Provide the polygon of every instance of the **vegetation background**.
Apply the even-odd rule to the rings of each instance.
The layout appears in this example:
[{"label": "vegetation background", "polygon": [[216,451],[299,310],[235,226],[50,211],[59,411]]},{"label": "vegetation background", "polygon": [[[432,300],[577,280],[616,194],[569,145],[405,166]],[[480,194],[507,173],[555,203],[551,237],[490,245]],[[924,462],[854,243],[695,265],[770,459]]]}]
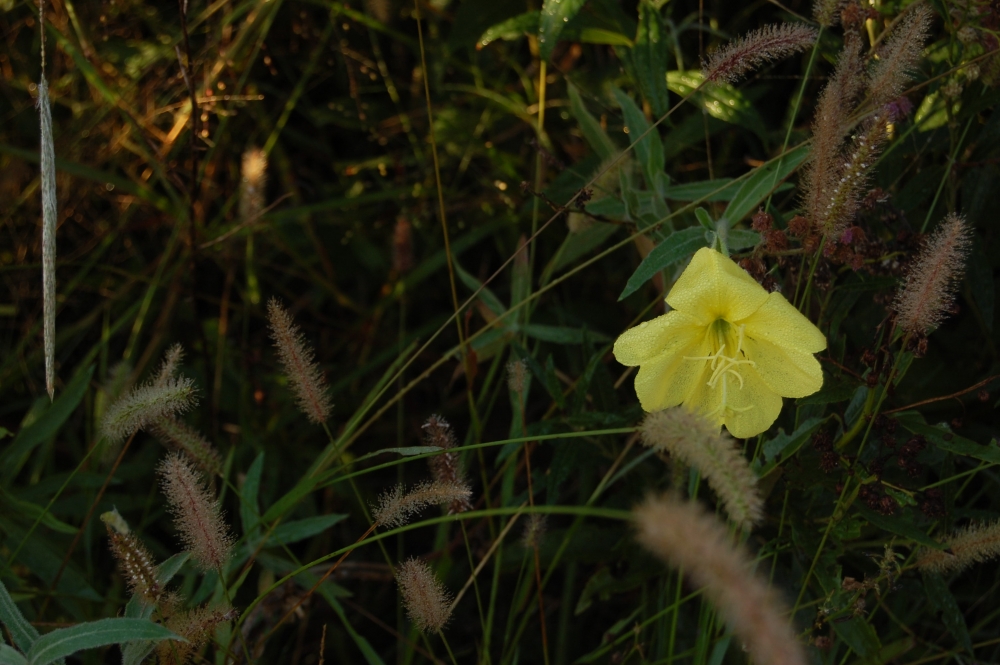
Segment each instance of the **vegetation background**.
[{"label": "vegetation background", "polygon": [[[636,444],[641,414],[627,370],[609,352],[616,335],[653,313],[701,236],[697,206],[711,222],[733,212],[736,188],[766,167],[768,185],[758,197],[744,194],[733,234],[737,257],[762,259],[776,283],[828,336],[824,389],[814,397],[788,401],[775,427],[744,445],[767,501],[765,522],[745,538],[761,573],[780,591],[814,663],[1000,661],[1000,578],[994,561],[943,576],[915,570],[915,551],[969,522],[988,523],[1000,516],[995,288],[1000,145],[996,2],[933,0],[931,32],[882,156],[871,175],[855,225],[879,246],[852,266],[798,241],[751,234],[750,216],[763,205],[782,233],[801,207],[802,148],[794,162],[773,159],[809,139],[816,102],[843,45],[843,27],[824,26],[815,48],[762,68],[734,86],[698,87],[702,58],[727,40],[771,22],[815,22],[805,2],[550,0],[543,11],[533,2],[470,0],[332,2],[321,0],[50,1],[42,30],[34,3],[4,0],[0,2],[0,219],[0,580],[39,631],[120,615],[130,596],[96,516],[116,507],[159,562],[181,550],[155,475],[164,446],[140,432],[120,459],[100,433],[100,419],[122,387],[149,379],[172,343],[187,350],[181,371],[198,385],[200,404],[185,417],[221,454],[224,466],[213,482],[238,542],[222,579],[186,563],[172,583],[185,607],[233,605],[240,621],[223,620],[193,661],[319,662],[736,663],[747,657],[710,604],[635,542],[628,511],[650,491],[672,487],[699,495],[698,475]],[[887,336],[888,306],[921,236],[951,212],[963,213],[975,235],[953,312],[922,349],[906,349]],[[475,510],[453,518],[430,508],[405,528],[377,530],[312,594],[328,564],[370,528],[370,505],[398,482],[410,487],[428,477],[423,423],[433,414],[445,416],[458,438]],[[54,125],[58,204],[57,397],[50,403],[44,384],[37,89],[43,30]],[[302,417],[267,330],[266,304],[281,299],[311,345],[335,406],[323,428]],[[399,603],[393,567],[413,556],[425,559],[454,595],[484,563],[442,634],[421,637]],[[910,3],[874,0],[855,7],[868,50]],[[635,270],[655,246],[686,230],[687,253]],[[868,445],[858,457],[829,449],[853,429]],[[648,141],[629,151],[630,142],[683,98]],[[885,363],[905,363],[905,377],[886,389]],[[521,359],[522,384],[508,383],[508,362]],[[804,286],[803,256],[814,261],[814,290]],[[118,657],[91,651],[88,663]]]}]

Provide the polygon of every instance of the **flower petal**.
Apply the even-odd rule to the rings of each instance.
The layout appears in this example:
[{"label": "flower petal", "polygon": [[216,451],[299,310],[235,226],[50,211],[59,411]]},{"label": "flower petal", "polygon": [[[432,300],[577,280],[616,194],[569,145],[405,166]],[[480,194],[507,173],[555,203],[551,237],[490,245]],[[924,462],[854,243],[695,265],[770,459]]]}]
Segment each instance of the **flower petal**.
[{"label": "flower petal", "polygon": [[707,325],[720,318],[732,322],[747,318],[757,310],[768,298],[767,292],[748,274],[730,259],[710,248],[702,248],[696,253],[665,299],[672,308],[686,313]]},{"label": "flower petal", "polygon": [[684,402],[702,385],[709,380],[708,363],[702,360],[693,361],[686,358],[696,356],[705,356],[711,352],[709,341],[706,335],[686,335],[687,345],[674,347],[669,351],[647,360],[642,364],[635,380],[635,391],[645,412],[652,412],[675,406]]},{"label": "flower petal", "polygon": [[743,341],[743,347],[746,357],[755,362],[755,368],[762,381],[772,390],[781,396],[797,398],[813,394],[821,388],[823,383],[822,371],[819,363],[812,354],[785,346],[778,346],[767,341],[759,340],[746,336]]},{"label": "flower petal", "polygon": [[704,384],[696,390],[685,404],[689,409],[701,413],[717,424],[724,425],[733,436],[739,438],[748,438],[767,430],[777,418],[782,408],[782,398],[767,386],[753,367],[743,365],[738,368],[743,381],[730,374],[720,377],[714,388]]},{"label": "flower petal", "polygon": [[805,353],[816,353],[826,348],[826,338],[813,323],[796,309],[779,293],[771,293],[760,307],[744,320],[729,320],[735,325],[745,325],[744,332],[746,336],[756,340],[769,342],[783,349],[790,349]]},{"label": "flower petal", "polygon": [[636,366],[663,354],[676,353],[677,348],[689,346],[694,342],[695,338],[704,334],[704,327],[699,325],[697,320],[681,312],[672,311],[646,322],[643,322],[623,333],[615,342],[613,352],[619,363],[628,366]]}]

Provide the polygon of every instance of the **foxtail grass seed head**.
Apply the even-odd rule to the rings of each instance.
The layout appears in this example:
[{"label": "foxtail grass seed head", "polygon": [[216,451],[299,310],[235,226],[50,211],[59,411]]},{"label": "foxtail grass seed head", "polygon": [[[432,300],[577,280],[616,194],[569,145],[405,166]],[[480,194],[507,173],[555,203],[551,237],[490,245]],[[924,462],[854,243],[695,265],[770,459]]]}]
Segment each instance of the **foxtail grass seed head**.
[{"label": "foxtail grass seed head", "polygon": [[372,508],[374,522],[381,527],[394,528],[406,524],[411,517],[430,505],[449,505],[457,501],[469,502],[471,498],[471,488],[464,482],[451,483],[434,481],[419,484],[409,492],[405,492],[403,486],[398,485],[380,496],[377,505]]},{"label": "foxtail grass seed head", "polygon": [[119,442],[138,430],[146,428],[161,418],[185,412],[196,403],[196,391],[193,380],[188,378],[176,378],[167,380],[161,387],[150,384],[134,388],[111,404],[105,413],[100,426],[101,435],[113,443]]},{"label": "foxtail grass seed head", "polygon": [[947,545],[947,550],[922,549],[917,556],[917,567],[925,572],[943,574],[959,572],[973,565],[1000,557],[1000,520],[989,523],[973,523],[960,530],[943,542]]},{"label": "foxtail grass seed head", "polygon": [[933,11],[927,3],[920,1],[907,8],[878,52],[878,58],[869,74],[868,89],[873,107],[877,109],[899,97],[917,69],[933,18]]},{"label": "foxtail grass seed head", "polygon": [[509,390],[517,395],[523,395],[525,390],[528,378],[528,368],[527,363],[524,359],[510,360],[506,366],[508,381],[508,386]]},{"label": "foxtail grass seed head", "polygon": [[965,260],[972,243],[972,234],[963,217],[950,213],[926,240],[918,254],[910,263],[906,277],[896,296],[892,307],[897,314],[897,324],[903,331],[913,334],[923,334],[936,327],[945,319],[952,304],[963,274]]},{"label": "foxtail grass seed head", "polygon": [[406,275],[414,266],[414,252],[412,226],[406,217],[399,216],[394,229],[392,253],[394,272],[399,276]]},{"label": "foxtail grass seed head", "polygon": [[805,202],[811,221],[815,224],[821,224],[829,217],[826,213],[831,193],[837,186],[844,168],[843,144],[850,126],[848,121],[864,82],[861,39],[851,31],[847,33],[844,46],[838,58],[836,69],[820,95],[813,123],[812,149],[804,177]]},{"label": "foxtail grass seed head", "polygon": [[844,5],[845,0],[814,0],[813,7],[813,17],[819,24],[825,28],[834,27],[839,23],[841,7]]},{"label": "foxtail grass seed head", "polygon": [[695,502],[686,502],[667,496],[650,498],[633,511],[640,543],[671,566],[683,570],[743,642],[753,661],[762,665],[806,665],[805,653],[789,624],[783,604],[765,582],[752,572],[752,561],[744,548],[734,545],[726,526]]},{"label": "foxtail grass seed head", "polygon": [[521,542],[527,548],[539,547],[547,530],[547,520],[545,515],[533,513],[526,517],[524,529]]},{"label": "foxtail grass seed head", "polygon": [[440,631],[449,620],[451,611],[450,605],[451,597],[425,561],[412,558],[399,565],[397,572],[397,579],[404,606],[410,619],[419,631],[426,633],[435,633]]},{"label": "foxtail grass seed head", "polygon": [[268,161],[266,153],[258,148],[251,148],[243,153],[242,160],[239,207],[240,221],[247,222],[255,220],[264,212],[266,197],[267,169]]},{"label": "foxtail grass seed head", "polygon": [[39,83],[37,105],[39,110],[41,139],[40,150],[41,189],[42,197],[42,256],[43,278],[43,323],[46,387],[50,400],[54,398],[55,368],[56,278],[56,230],[58,218],[57,211],[55,163],[53,130],[48,85],[43,72]]},{"label": "foxtail grass seed head", "polygon": [[223,467],[222,457],[212,445],[201,433],[177,419],[168,416],[157,420],[151,425],[150,429],[154,436],[169,449],[183,453],[196,465],[201,472],[210,477],[221,475]]},{"label": "foxtail grass seed head", "polygon": [[[469,486],[461,467],[460,455],[455,452],[444,452],[427,459],[434,482],[444,485]],[[449,423],[442,417],[438,415],[431,415],[423,426],[425,445],[434,446],[447,450],[455,447],[457,443]],[[454,499],[448,506],[448,514],[455,514],[465,512],[473,508],[468,497]]]},{"label": "foxtail grass seed head", "polygon": [[183,347],[179,344],[174,344],[167,350],[162,363],[158,369],[157,373],[152,381],[152,385],[157,386],[163,386],[171,379],[175,378],[184,355]]},{"label": "foxtail grass seed head", "polygon": [[183,665],[191,661],[211,637],[219,626],[235,619],[235,614],[231,609],[215,608],[206,606],[174,614],[165,621],[166,627],[186,641],[170,640],[162,640],[157,647],[158,662],[162,665]]},{"label": "foxtail grass seed head", "polygon": [[748,73],[767,63],[782,59],[807,49],[816,41],[817,30],[802,24],[785,23],[778,25],[769,25],[751,32],[716,49],[703,65],[702,73],[705,80],[711,82],[721,81],[734,83]]},{"label": "foxtail grass seed head", "polygon": [[202,477],[185,457],[177,453],[170,453],[158,467],[162,488],[166,496],[178,530],[185,546],[191,553],[192,559],[204,570],[220,570],[229,558],[233,540],[224,519],[218,502]]},{"label": "foxtail grass seed head", "polygon": [[298,400],[299,407],[312,423],[319,424],[325,422],[329,417],[332,406],[321,372],[314,359],[314,351],[306,342],[290,316],[277,299],[272,298],[268,303],[268,314],[271,333],[282,364],[292,384]]},{"label": "foxtail grass seed head", "polygon": [[114,510],[103,514],[101,518],[106,525],[110,541],[110,548],[114,557],[118,563],[131,593],[149,605],[156,604],[164,591],[158,580],[155,561],[145,546],[129,529],[127,524],[118,512]]},{"label": "foxtail grass seed head", "polygon": [[747,530],[760,521],[763,515],[763,503],[756,486],[757,478],[731,436],[699,415],[680,406],[647,414],[640,428],[641,442],[648,447],[667,453],[699,471],[716,494],[732,521]]}]

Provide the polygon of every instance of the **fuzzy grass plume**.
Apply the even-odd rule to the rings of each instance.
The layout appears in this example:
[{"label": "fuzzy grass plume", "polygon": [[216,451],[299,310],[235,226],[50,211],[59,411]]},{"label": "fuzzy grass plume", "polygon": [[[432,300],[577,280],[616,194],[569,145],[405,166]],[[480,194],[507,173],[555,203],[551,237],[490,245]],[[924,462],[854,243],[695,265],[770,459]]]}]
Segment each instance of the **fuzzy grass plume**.
[{"label": "fuzzy grass plume", "polygon": [[131,593],[148,605],[154,605],[164,592],[158,580],[155,560],[144,545],[130,530],[126,522],[117,511],[114,510],[101,515],[101,519],[106,525],[109,537],[112,554],[117,561]]},{"label": "fuzzy grass plume", "polygon": [[903,331],[913,334],[922,334],[938,326],[945,319],[952,304],[964,270],[964,263],[972,243],[972,235],[963,217],[950,213],[925,241],[918,255],[912,260],[905,279],[897,294],[892,307],[897,314],[897,324]]},{"label": "fuzzy grass plume", "polygon": [[222,515],[220,505],[202,477],[185,457],[177,453],[171,453],[161,463],[158,468],[163,490],[175,519],[175,523],[185,546],[191,553],[192,559],[205,570],[220,570],[229,558],[233,540]]},{"label": "fuzzy grass plume", "polygon": [[243,153],[242,160],[239,206],[240,219],[244,222],[250,222],[260,217],[264,210],[267,178],[267,167],[268,163],[267,154],[259,148],[251,148]]},{"label": "fuzzy grass plume", "polygon": [[201,433],[176,418],[168,416],[157,420],[150,426],[150,431],[169,449],[184,453],[199,469],[203,473],[209,476],[221,475],[223,468],[222,456]]},{"label": "fuzzy grass plume", "polygon": [[272,298],[268,303],[268,315],[272,337],[279,354],[279,358],[287,373],[295,391],[300,409],[315,424],[323,423],[328,419],[332,406],[322,375],[314,359],[314,351],[305,341],[300,331],[287,312],[276,299]]},{"label": "fuzzy grass plume", "polygon": [[743,37],[735,39],[715,51],[703,65],[702,71],[705,81],[724,81],[733,84],[746,74],[767,63],[785,58],[810,47],[816,41],[817,31],[807,25],[786,23],[778,25],[772,24],[751,32]]},{"label": "fuzzy grass plume", "polygon": [[842,148],[850,127],[848,120],[864,84],[860,37],[848,32],[833,75],[820,94],[813,123],[812,149],[804,180],[805,202],[811,220],[819,227],[823,227],[829,217],[826,212],[832,193],[839,181],[844,161]]},{"label": "fuzzy grass plume", "polygon": [[943,542],[947,545],[947,550],[924,549],[918,554],[916,564],[918,568],[926,572],[942,574],[959,572],[975,564],[1000,557],[1000,520],[989,523],[973,523],[960,530]]},{"label": "fuzzy grass plume", "polygon": [[741,639],[754,662],[763,665],[806,665],[805,653],[790,626],[784,608],[774,592],[752,572],[752,561],[743,548],[735,546],[724,524],[709,514],[698,504],[665,496],[650,498],[634,510],[640,544],[674,567],[683,570]]},{"label": "fuzzy grass plume", "polygon": [[747,530],[762,519],[763,512],[763,502],[756,487],[756,478],[732,437],[700,416],[681,407],[648,413],[641,426],[640,433],[642,444],[667,453],[699,471],[718,496],[731,520]]},{"label": "fuzzy grass plume", "polygon": [[[444,452],[427,459],[434,481],[444,486],[469,486],[461,466],[460,455],[455,452]],[[447,450],[456,447],[457,443],[450,425],[442,416],[436,414],[429,417],[422,427],[424,431],[424,440],[426,445],[438,447]],[[464,496],[450,501],[448,508],[448,514],[456,514],[471,510],[472,506],[468,496]]]},{"label": "fuzzy grass plume", "polygon": [[160,419],[185,412],[196,403],[196,391],[193,380],[188,378],[172,378],[165,381],[161,385],[149,384],[134,388],[111,404],[105,413],[100,426],[101,434],[111,442],[118,443],[140,429],[145,429]]},{"label": "fuzzy grass plume", "polygon": [[397,580],[408,616],[419,631],[426,633],[437,633],[444,627],[450,618],[450,595],[427,564],[422,560],[411,558],[400,565],[397,571]]},{"label": "fuzzy grass plume", "polygon": [[401,526],[407,523],[411,517],[430,505],[450,505],[456,502],[468,502],[471,497],[471,488],[464,482],[434,482],[421,483],[408,492],[399,484],[379,497],[378,504],[372,510],[374,522],[380,526],[390,528]]},{"label": "fuzzy grass plume", "polygon": [[926,2],[917,2],[909,7],[900,18],[882,47],[878,51],[878,59],[870,70],[868,88],[872,106],[876,109],[900,96],[906,86],[913,77],[922,54],[924,44],[929,34],[933,12]]}]

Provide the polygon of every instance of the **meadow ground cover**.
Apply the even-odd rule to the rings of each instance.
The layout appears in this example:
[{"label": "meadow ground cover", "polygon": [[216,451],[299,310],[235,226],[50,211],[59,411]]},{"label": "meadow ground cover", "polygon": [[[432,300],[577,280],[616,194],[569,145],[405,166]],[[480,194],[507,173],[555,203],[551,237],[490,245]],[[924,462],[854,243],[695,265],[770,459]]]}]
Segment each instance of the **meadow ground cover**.
[{"label": "meadow ground cover", "polygon": [[992,198],[1000,184],[1000,8],[978,0],[763,2],[671,0],[416,0],[277,0],[45,2],[0,0],[0,202],[0,626],[0,665],[60,662],[496,663],[905,664],[1000,660],[1000,462],[995,293],[998,233]]}]

